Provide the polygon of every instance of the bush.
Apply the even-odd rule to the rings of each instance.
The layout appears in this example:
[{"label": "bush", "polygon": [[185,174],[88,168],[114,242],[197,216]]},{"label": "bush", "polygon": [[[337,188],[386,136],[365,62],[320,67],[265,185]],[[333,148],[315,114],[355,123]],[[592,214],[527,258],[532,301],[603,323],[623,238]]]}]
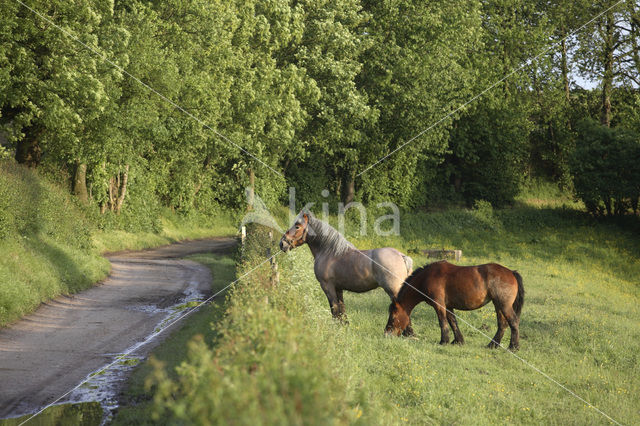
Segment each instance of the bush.
[{"label": "bush", "polygon": [[632,131],[620,128],[610,128],[601,125],[593,120],[583,120],[578,127],[578,143],[570,159],[570,167],[574,182],[576,195],[583,201],[588,211],[597,216],[610,215],[622,215],[632,210],[635,214],[638,209],[638,200],[640,196],[640,135]]}]

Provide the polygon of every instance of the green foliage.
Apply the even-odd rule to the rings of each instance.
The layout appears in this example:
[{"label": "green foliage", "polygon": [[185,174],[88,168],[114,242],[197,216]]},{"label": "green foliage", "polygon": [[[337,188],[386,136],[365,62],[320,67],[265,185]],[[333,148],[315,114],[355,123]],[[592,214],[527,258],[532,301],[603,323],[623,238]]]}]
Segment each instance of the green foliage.
[{"label": "green foliage", "polygon": [[448,132],[457,116],[452,116],[432,127],[452,110],[463,103],[478,90],[478,74],[473,69],[470,52],[482,48],[482,37],[480,3],[474,0],[454,3],[438,2],[425,3],[418,1],[363,2],[371,18],[366,27],[370,43],[362,57],[363,69],[358,81],[366,91],[373,106],[379,110],[378,125],[370,129],[367,148],[359,153],[361,164],[358,171],[389,154],[429,128],[427,131],[360,178],[362,197],[365,201],[389,200],[408,206],[423,206],[437,183],[436,166],[441,162],[448,147]]},{"label": "green foliage", "polygon": [[94,228],[74,199],[56,187],[50,184],[36,173],[10,160],[0,161],[0,238],[4,240],[19,238],[47,237],[56,242],[65,244],[78,249],[90,249],[90,235]]},{"label": "green foliage", "polygon": [[576,148],[572,155],[570,164],[574,180],[576,194],[584,203],[588,211],[596,215],[625,215],[631,208],[635,214],[638,208],[638,202],[640,195],[640,134],[621,128],[612,129],[601,125],[592,120],[587,120],[580,123],[578,140]]},{"label": "green foliage", "polygon": [[[511,0],[447,2],[343,0],[336,1],[248,0],[220,1],[192,0],[107,2],[87,0],[72,6],[62,1],[28,0],[28,6],[50,18],[43,19],[18,3],[4,2],[0,8],[0,158],[13,154],[19,162],[58,172],[81,201],[102,211],[101,226],[136,231],[157,231],[159,210],[166,207],[184,214],[245,206],[245,188],[251,184],[269,207],[287,202],[287,186],[296,187],[306,200],[323,201],[320,191],[327,188],[336,200],[389,201],[410,208],[484,199],[498,205],[512,202],[523,175],[542,176],[572,186],[567,159],[575,141],[575,124],[584,117],[598,117],[609,96],[613,126],[638,128],[637,90],[633,84],[639,66],[637,7],[629,1],[575,37],[564,38],[606,5],[560,1],[539,3]],[[587,91],[570,86],[571,58],[576,58],[585,77],[612,80],[619,86]],[[613,33],[619,39],[612,72],[604,72],[605,26],[612,18],[618,24]],[[391,153],[389,157],[362,175],[365,168]],[[512,75],[513,71],[537,54],[536,60]],[[551,47],[552,55],[538,55]]]}]

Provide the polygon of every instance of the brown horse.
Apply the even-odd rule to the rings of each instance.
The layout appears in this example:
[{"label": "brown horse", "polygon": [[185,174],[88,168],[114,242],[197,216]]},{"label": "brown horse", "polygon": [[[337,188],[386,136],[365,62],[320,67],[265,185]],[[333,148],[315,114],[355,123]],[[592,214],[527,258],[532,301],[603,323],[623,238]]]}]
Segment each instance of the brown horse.
[{"label": "brown horse", "polygon": [[493,349],[499,346],[508,324],[511,330],[511,337],[509,349],[517,350],[519,346],[519,323],[521,310],[524,302],[524,290],[521,276],[516,272],[494,263],[475,266],[457,266],[442,260],[417,269],[407,280],[396,298],[389,307],[389,319],[384,333],[398,335],[403,332],[410,322],[410,315],[415,306],[423,301],[434,307],[441,327],[441,345],[449,342],[448,320],[454,333],[453,344],[463,344],[464,340],[457,324],[454,309],[467,310],[477,309],[492,301],[496,311],[498,328],[497,332],[488,346]]},{"label": "brown horse", "polygon": [[[343,299],[343,291],[366,292],[381,286],[393,301],[403,285],[405,279],[412,271],[412,259],[395,249],[388,247],[369,250],[358,250],[336,230],[328,224],[316,218],[309,211],[303,211],[298,216],[293,225],[283,236],[280,242],[280,248],[285,252],[305,244],[309,246],[314,258],[314,269],[315,275],[327,297],[333,317],[344,318],[345,310]],[[410,334],[411,330],[409,323],[406,334]]]}]

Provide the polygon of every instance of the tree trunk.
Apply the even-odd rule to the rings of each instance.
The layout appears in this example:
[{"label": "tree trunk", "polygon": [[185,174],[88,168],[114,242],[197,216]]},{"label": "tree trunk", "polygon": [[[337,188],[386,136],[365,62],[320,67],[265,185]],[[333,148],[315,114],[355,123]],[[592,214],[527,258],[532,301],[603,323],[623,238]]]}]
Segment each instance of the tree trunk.
[{"label": "tree trunk", "polygon": [[346,205],[354,200],[355,194],[355,183],[354,176],[353,172],[345,172],[343,180],[344,183],[342,193],[342,202]]},{"label": "tree trunk", "polygon": [[77,162],[74,176],[73,187],[73,193],[81,202],[86,204],[88,201],[88,193],[86,179],[87,166],[85,163]]},{"label": "tree trunk", "polygon": [[604,72],[602,86],[601,124],[610,127],[611,115],[611,95],[613,83],[614,41],[614,19],[613,15],[610,11],[606,17],[604,40],[605,45],[603,50],[604,56]]},{"label": "tree trunk", "polygon": [[114,210],[116,214],[119,214],[123,204],[126,195],[128,178],[129,165],[125,165],[125,169],[122,173],[122,178],[118,180],[120,181],[118,189],[119,193]]},{"label": "tree trunk", "polygon": [[631,36],[630,38],[632,46],[632,56],[635,66],[637,75],[640,75],[640,49],[638,43],[639,38],[640,40],[640,13],[636,12],[632,6],[630,9],[631,17]]},{"label": "tree trunk", "polygon": [[567,52],[566,41],[565,36],[563,31],[561,47],[562,47],[561,54],[561,69],[564,86],[565,96],[567,103],[571,102],[570,101],[570,87],[568,75],[568,65]]},{"label": "tree trunk", "polygon": [[608,196],[607,195],[604,199],[605,209],[606,207],[606,212],[608,216],[612,216],[613,214],[611,200],[612,199]]},{"label": "tree trunk", "polygon": [[116,192],[117,190],[116,185],[116,181],[114,177],[109,178],[108,191],[108,208],[113,211],[114,209],[116,197]]}]

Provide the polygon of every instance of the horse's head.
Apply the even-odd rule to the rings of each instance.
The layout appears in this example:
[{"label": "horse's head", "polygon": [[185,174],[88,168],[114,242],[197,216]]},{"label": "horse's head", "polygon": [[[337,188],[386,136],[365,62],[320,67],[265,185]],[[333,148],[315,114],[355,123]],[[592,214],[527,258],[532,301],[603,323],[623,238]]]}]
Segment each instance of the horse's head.
[{"label": "horse's head", "polygon": [[385,335],[391,335],[400,336],[406,329],[410,322],[410,318],[403,306],[397,301],[393,301],[389,307],[389,318],[387,324],[385,328]]},{"label": "horse's head", "polygon": [[307,242],[309,219],[309,215],[303,211],[298,217],[291,228],[286,231],[282,237],[279,245],[281,250],[285,252],[304,244]]}]

